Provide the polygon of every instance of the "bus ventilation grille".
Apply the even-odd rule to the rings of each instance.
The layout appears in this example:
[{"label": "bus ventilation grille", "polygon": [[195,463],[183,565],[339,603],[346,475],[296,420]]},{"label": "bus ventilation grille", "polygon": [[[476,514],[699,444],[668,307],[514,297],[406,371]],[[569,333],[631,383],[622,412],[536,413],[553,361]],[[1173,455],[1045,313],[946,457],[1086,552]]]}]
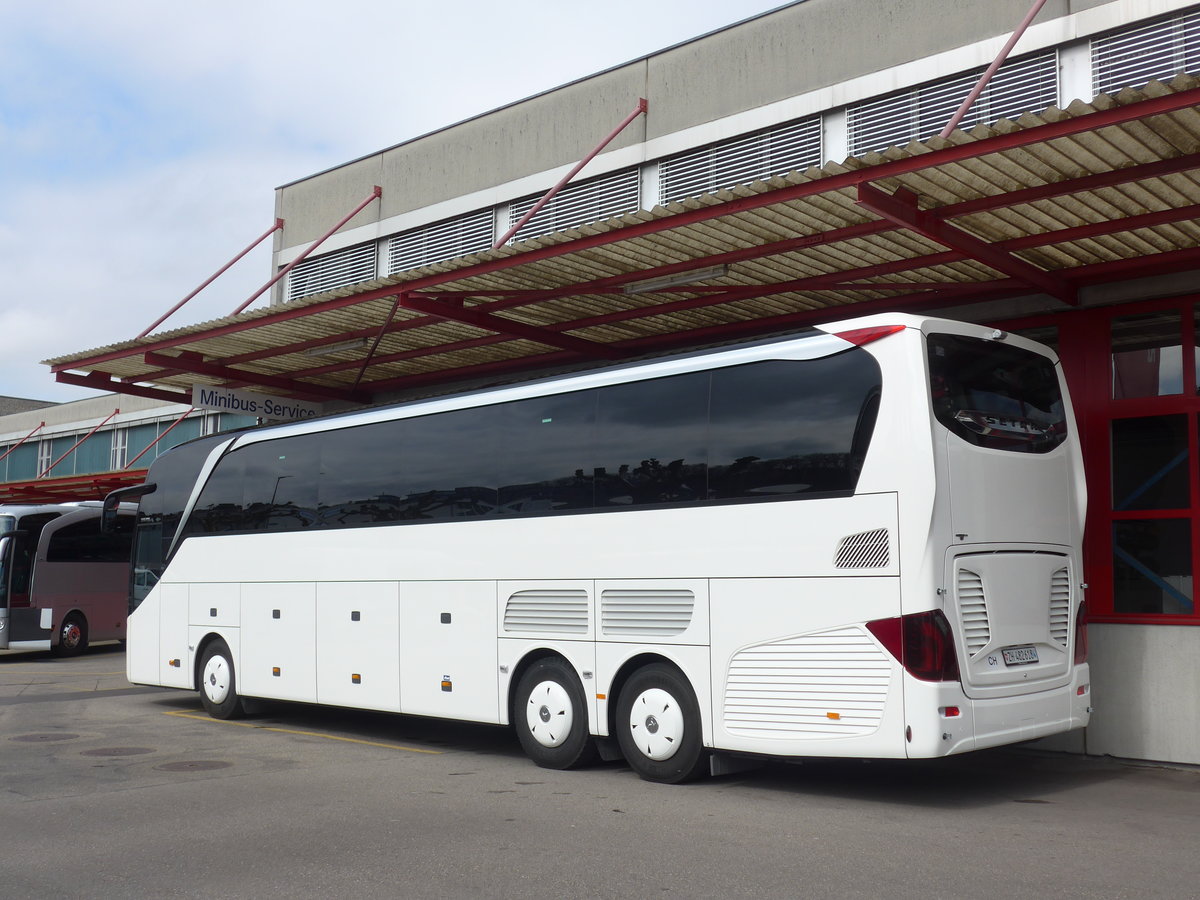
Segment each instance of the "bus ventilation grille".
[{"label": "bus ventilation grille", "polygon": [[974,657],[990,642],[990,625],[983,582],[980,575],[967,569],[959,569],[957,575],[957,598],[962,631],[968,655]]},{"label": "bus ventilation grille", "polygon": [[1051,577],[1049,611],[1049,628],[1051,639],[1065,650],[1069,644],[1071,602],[1070,581],[1068,569],[1064,567],[1055,571]]},{"label": "bus ventilation grille", "polygon": [[838,546],[835,558],[835,567],[840,568],[880,568],[890,565],[889,544],[889,536],[886,527],[842,537]]},{"label": "bus ventilation grille", "polygon": [[723,717],[725,729],[730,733],[763,738],[823,738],[869,734],[878,729],[889,689],[891,662],[883,650],[860,627],[848,627],[746,647],[736,653],[731,660],[725,688]]},{"label": "bus ventilation grille", "polygon": [[678,635],[686,631],[692,620],[695,599],[693,591],[678,589],[641,590],[635,589],[612,589],[601,592],[601,614],[602,630],[605,635],[624,636],[665,637]]},{"label": "bus ventilation grille", "polygon": [[503,627],[505,632],[585,634],[589,631],[589,605],[587,592],[583,590],[546,590],[522,590],[510,595],[506,604]]}]

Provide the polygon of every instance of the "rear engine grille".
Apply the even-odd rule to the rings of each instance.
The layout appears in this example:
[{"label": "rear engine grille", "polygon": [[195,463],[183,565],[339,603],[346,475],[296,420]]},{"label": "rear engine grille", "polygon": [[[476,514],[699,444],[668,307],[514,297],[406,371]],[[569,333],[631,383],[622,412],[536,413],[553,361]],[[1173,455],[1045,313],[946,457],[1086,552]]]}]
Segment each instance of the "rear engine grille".
[{"label": "rear engine grille", "polygon": [[963,635],[968,655],[974,657],[990,642],[990,626],[983,583],[980,575],[967,569],[959,569],[957,577],[957,592],[958,606]]},{"label": "rear engine grille", "polygon": [[1049,606],[1049,631],[1052,640],[1065,650],[1068,646],[1070,635],[1070,582],[1068,569],[1064,567],[1054,572],[1051,578]]}]

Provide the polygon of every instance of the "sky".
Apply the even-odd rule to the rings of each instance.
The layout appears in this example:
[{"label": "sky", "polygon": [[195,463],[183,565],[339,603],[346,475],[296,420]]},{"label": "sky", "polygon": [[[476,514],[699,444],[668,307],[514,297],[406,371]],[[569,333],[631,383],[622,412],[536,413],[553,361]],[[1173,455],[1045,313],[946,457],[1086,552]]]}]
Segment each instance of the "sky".
[{"label": "sky", "polygon": [[[0,0],[0,394],[60,402],[96,395],[96,391],[58,384],[41,361],[133,338],[273,224],[275,187],[783,5],[785,0],[605,0],[601,3],[541,0],[411,2],[407,0],[214,0],[187,4],[171,0],[51,0],[45,3]],[[225,317],[271,277],[268,240],[166,322],[166,329]]]}]

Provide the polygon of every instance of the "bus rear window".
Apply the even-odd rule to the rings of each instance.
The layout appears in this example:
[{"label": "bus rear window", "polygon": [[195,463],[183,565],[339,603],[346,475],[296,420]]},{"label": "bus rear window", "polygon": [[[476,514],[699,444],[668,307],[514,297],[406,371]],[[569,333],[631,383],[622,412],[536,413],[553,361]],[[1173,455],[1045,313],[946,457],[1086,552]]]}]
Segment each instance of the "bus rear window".
[{"label": "bus rear window", "polygon": [[958,335],[932,334],[927,339],[932,404],[935,418],[954,434],[974,445],[985,448],[1044,454],[1057,447],[1066,437],[1066,422],[1056,369],[1050,359],[1021,348]]}]

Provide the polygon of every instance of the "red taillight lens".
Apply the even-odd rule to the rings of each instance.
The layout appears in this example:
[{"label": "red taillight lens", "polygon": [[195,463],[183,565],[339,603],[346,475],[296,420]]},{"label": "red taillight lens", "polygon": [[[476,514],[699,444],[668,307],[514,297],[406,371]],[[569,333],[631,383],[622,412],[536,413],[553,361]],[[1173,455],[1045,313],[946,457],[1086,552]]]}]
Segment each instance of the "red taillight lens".
[{"label": "red taillight lens", "polygon": [[1086,601],[1082,601],[1078,609],[1074,636],[1075,640],[1074,659],[1074,664],[1078,665],[1086,662],[1088,658],[1087,607]]},{"label": "red taillight lens", "polygon": [[929,681],[959,681],[959,672],[950,625],[940,609],[911,615],[868,622],[866,627],[909,673],[919,679]]},{"label": "red taillight lens", "polygon": [[889,326],[877,326],[858,329],[854,329],[836,333],[835,336],[853,344],[857,346],[862,346],[890,335],[905,330],[905,325],[893,325]]}]

